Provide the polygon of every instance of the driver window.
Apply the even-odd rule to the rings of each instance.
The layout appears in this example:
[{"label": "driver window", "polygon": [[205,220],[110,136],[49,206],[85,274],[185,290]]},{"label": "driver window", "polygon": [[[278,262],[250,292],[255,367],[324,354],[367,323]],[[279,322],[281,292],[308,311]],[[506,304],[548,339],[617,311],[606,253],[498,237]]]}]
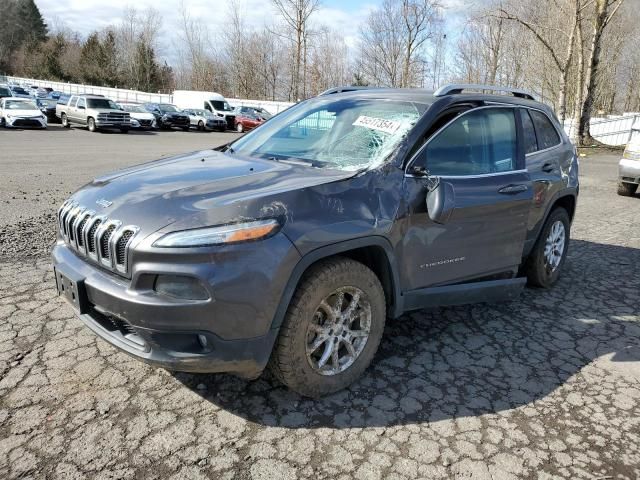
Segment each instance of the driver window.
[{"label": "driver window", "polygon": [[504,172],[515,170],[516,164],[516,129],[513,108],[496,108],[494,109],[481,109],[472,111],[457,118],[443,130],[431,139],[416,161],[416,165],[425,166],[433,176],[452,176],[475,175]]},{"label": "driver window", "polygon": [[77,106],[78,108],[83,107],[85,107],[85,99],[83,98],[79,98],[77,102]]},{"label": "driver window", "polygon": [[210,104],[208,102],[204,102],[204,106],[205,110],[212,111]]}]

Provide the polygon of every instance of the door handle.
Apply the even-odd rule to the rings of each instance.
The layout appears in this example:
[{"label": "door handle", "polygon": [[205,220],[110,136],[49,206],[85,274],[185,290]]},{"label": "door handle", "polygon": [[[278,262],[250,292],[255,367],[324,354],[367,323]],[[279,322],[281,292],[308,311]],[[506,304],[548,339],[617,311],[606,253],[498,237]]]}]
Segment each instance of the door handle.
[{"label": "door handle", "polygon": [[521,184],[513,184],[500,188],[497,193],[504,194],[515,194],[523,192],[527,190],[528,189],[527,185]]},{"label": "door handle", "polygon": [[541,169],[541,170],[546,173],[549,173],[553,171],[555,167],[554,166],[552,163],[549,162],[544,164],[543,165]]}]

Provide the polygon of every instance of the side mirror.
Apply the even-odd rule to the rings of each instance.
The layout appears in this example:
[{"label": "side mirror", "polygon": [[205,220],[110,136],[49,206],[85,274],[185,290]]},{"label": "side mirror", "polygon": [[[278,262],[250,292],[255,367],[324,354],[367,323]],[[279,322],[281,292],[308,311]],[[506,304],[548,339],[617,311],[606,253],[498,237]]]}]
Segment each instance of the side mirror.
[{"label": "side mirror", "polygon": [[437,181],[430,185],[426,198],[426,205],[428,214],[431,220],[437,223],[442,224],[446,223],[449,219],[455,207],[455,192],[452,184],[444,181]]}]

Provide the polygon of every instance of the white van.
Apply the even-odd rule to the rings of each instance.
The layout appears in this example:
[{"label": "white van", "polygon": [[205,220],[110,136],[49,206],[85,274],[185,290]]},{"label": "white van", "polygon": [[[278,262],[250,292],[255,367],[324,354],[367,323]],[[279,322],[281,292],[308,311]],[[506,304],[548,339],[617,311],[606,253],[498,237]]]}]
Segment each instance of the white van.
[{"label": "white van", "polygon": [[223,117],[227,123],[227,128],[231,129],[235,129],[235,113],[233,109],[222,95],[214,92],[181,90],[177,90],[173,92],[173,104],[182,109],[204,109],[210,111],[219,117]]}]

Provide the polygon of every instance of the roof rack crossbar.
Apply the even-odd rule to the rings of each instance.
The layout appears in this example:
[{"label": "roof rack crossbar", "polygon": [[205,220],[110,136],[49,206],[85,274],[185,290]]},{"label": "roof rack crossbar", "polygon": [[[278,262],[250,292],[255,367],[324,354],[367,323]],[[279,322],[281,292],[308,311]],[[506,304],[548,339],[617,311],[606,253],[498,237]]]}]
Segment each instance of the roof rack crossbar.
[{"label": "roof rack crossbar", "polygon": [[439,88],[434,92],[434,96],[438,97],[447,95],[460,94],[465,90],[474,90],[489,91],[509,93],[516,97],[532,100],[535,100],[535,96],[531,93],[527,91],[515,88],[478,84],[449,84]]}]

